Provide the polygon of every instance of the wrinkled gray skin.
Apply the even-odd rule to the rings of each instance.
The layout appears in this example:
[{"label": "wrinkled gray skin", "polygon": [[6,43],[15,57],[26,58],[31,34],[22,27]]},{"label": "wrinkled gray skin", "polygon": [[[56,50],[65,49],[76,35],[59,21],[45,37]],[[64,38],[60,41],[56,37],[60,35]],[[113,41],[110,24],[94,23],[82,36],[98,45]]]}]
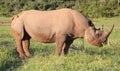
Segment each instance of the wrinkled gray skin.
[{"label": "wrinkled gray skin", "polygon": [[17,49],[20,58],[24,58],[25,55],[29,57],[30,55],[29,49],[30,41],[31,38],[40,42],[45,43],[50,43],[55,42],[56,44],[56,46],[55,55],[59,56],[61,53],[62,51],[65,55],[68,51],[69,47],[76,38],[82,38],[91,44],[97,46],[102,46],[107,43],[107,40],[109,36],[113,29],[114,25],[112,27],[110,30],[104,32],[102,27],[98,29],[96,29],[93,23],[88,19],[80,13],[74,10],[69,9],[65,8],[63,9],[56,10],[50,11],[38,11],[34,10],[24,11],[17,15],[13,17],[11,25],[11,27],[14,37],[16,41]]}]

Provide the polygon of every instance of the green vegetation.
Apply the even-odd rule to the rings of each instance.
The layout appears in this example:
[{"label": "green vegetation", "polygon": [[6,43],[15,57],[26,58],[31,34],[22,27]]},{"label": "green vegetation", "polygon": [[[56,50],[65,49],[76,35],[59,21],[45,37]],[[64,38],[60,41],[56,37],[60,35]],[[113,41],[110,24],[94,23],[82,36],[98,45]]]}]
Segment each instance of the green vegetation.
[{"label": "green vegetation", "polygon": [[0,0],[0,16],[13,16],[13,15],[18,13],[24,10],[34,9],[37,10],[52,10],[62,8],[71,8],[79,11],[86,15],[88,17],[109,17],[118,16],[120,13],[120,1],[118,0]]},{"label": "green vegetation", "polygon": [[0,22],[11,22],[11,17],[0,17]]},{"label": "green vegetation", "polygon": [[94,22],[97,27],[101,25],[102,24],[104,24],[105,29],[109,29],[113,23],[115,26],[114,30],[110,36],[108,45],[103,46],[105,47],[100,48],[90,45],[89,44],[85,42],[84,45],[85,45],[83,49],[82,46],[83,46],[82,43],[84,42],[78,39],[75,41],[71,47],[67,56],[55,57],[54,55],[55,49],[55,45],[54,43],[50,44],[45,44],[37,42],[33,40],[31,40],[30,50],[32,54],[32,57],[30,58],[25,58],[25,60],[21,60],[18,58],[18,54],[16,51],[16,47],[14,37],[13,39],[12,34],[10,31],[10,25],[0,25],[0,71],[119,71],[120,69],[120,38],[119,40],[120,32],[120,23],[119,25],[120,20],[120,16],[112,18],[105,18],[93,19]]}]

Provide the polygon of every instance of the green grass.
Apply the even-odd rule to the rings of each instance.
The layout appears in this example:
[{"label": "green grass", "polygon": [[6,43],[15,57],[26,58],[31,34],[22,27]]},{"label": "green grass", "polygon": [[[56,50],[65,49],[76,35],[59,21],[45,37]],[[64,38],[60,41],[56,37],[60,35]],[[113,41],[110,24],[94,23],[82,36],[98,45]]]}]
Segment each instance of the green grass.
[{"label": "green grass", "polygon": [[67,56],[55,57],[54,55],[55,49],[55,45],[54,43],[50,44],[44,44],[31,40],[30,50],[32,54],[32,57],[30,58],[26,58],[25,60],[21,60],[18,58],[18,54],[16,51],[16,47],[14,37],[13,39],[12,34],[10,31],[10,25],[0,25],[0,71],[120,71],[120,36],[120,23],[119,25],[120,19],[120,15],[119,17],[109,18],[105,18],[95,19],[93,20],[95,24],[97,27],[101,25],[102,24],[104,24],[105,29],[109,29],[113,23],[115,24],[115,28],[111,35],[110,34],[108,45],[103,46],[102,48],[96,47],[91,45],[86,42],[84,44],[84,48],[82,48],[83,40],[77,39],[72,45]]},{"label": "green grass", "polygon": [[0,22],[10,22],[11,21],[11,17],[0,17]]}]

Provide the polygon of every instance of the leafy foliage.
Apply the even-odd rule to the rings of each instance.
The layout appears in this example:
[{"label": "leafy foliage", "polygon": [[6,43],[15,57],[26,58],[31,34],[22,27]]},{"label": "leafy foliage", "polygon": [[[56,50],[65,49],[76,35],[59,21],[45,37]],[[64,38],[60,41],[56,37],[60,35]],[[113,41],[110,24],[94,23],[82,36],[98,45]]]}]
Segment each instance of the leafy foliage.
[{"label": "leafy foliage", "polygon": [[120,14],[120,4],[119,0],[0,0],[0,16],[11,16],[20,12],[24,10],[28,10],[32,9],[39,10],[52,10],[62,8],[71,8],[79,11],[86,15],[86,16],[91,17],[110,17],[115,16]]}]

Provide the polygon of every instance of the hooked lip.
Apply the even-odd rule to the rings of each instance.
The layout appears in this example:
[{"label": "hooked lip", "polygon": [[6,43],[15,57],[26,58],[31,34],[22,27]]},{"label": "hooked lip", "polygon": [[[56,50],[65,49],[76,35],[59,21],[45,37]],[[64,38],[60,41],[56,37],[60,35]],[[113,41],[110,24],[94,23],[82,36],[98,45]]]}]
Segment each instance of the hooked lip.
[{"label": "hooked lip", "polygon": [[106,42],[104,42],[100,44],[99,47],[102,47],[108,43]]},{"label": "hooked lip", "polygon": [[103,44],[101,44],[97,46],[102,47],[103,47]]},{"label": "hooked lip", "polygon": [[101,43],[97,46],[102,47],[103,47],[104,44],[105,46],[105,43],[103,42]]},{"label": "hooked lip", "polygon": [[107,40],[103,41],[102,41],[99,46],[101,47],[107,44]]},{"label": "hooked lip", "polygon": [[102,44],[106,45],[107,43],[107,41],[104,41]]}]

